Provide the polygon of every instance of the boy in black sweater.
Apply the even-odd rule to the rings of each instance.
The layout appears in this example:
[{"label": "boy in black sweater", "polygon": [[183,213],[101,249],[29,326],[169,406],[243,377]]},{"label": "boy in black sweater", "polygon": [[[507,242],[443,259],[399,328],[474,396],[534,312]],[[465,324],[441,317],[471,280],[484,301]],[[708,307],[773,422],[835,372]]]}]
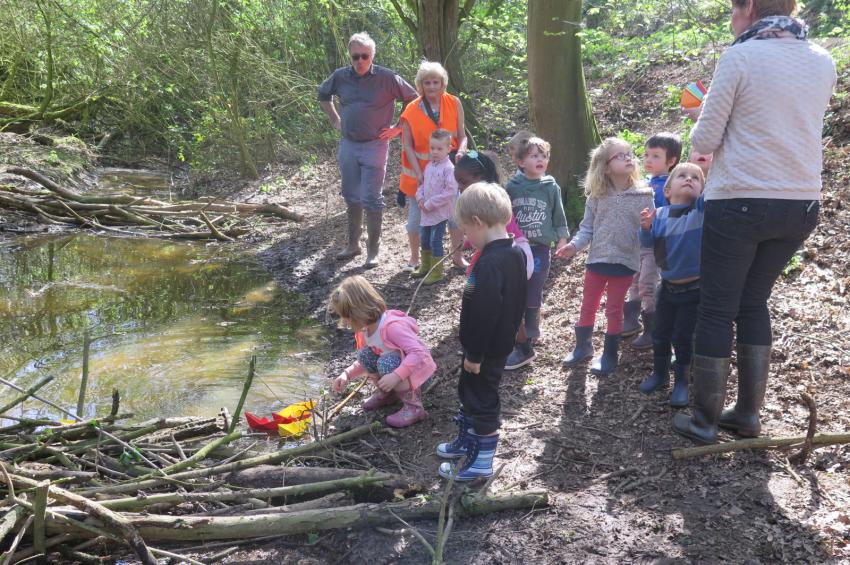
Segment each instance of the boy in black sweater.
[{"label": "boy in black sweater", "polygon": [[440,464],[439,473],[442,477],[463,481],[493,476],[492,462],[499,439],[500,415],[499,386],[507,357],[512,351],[517,330],[525,312],[526,302],[526,260],[522,251],[514,246],[505,229],[512,216],[511,201],[503,188],[496,184],[480,182],[469,186],[458,199],[455,216],[471,245],[483,251],[468,278],[463,294],[460,322],[460,339],[464,354],[463,367],[458,386],[461,407],[455,421],[459,424],[458,437],[437,447],[438,456],[448,459],[463,459],[457,469],[449,462]]}]

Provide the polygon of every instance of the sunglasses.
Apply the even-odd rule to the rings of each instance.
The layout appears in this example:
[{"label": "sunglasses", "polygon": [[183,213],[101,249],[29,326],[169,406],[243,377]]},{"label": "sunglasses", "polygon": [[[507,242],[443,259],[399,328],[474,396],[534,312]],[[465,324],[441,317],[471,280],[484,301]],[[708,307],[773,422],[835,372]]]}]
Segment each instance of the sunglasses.
[{"label": "sunglasses", "polygon": [[364,60],[364,61],[369,59],[370,58],[370,54],[366,53],[355,53],[350,55],[351,60],[353,61]]}]

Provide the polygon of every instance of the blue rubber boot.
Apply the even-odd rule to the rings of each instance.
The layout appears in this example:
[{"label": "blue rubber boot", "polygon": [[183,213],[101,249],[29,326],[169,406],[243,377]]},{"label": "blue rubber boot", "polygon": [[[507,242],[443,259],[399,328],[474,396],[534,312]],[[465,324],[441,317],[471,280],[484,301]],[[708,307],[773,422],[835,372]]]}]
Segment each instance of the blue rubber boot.
[{"label": "blue rubber boot", "polygon": [[591,359],[594,353],[593,346],[591,341],[593,328],[592,326],[575,326],[576,342],[575,349],[562,360],[562,365],[566,367],[570,367]]},{"label": "blue rubber boot", "polygon": [[590,370],[591,373],[598,376],[606,376],[611,374],[616,368],[618,364],[618,354],[620,342],[620,334],[609,334],[605,334],[603,354],[593,361]]},{"label": "blue rubber boot", "polygon": [[536,355],[531,337],[524,342],[516,344],[513,350],[506,360],[505,370],[509,371],[518,369],[532,362]]},{"label": "blue rubber boot", "polygon": [[639,390],[645,394],[649,394],[666,386],[669,384],[670,356],[664,355],[655,355],[653,358],[653,371],[639,386]]},{"label": "blue rubber boot", "polygon": [[462,405],[454,419],[458,427],[458,436],[450,442],[440,443],[437,447],[436,452],[439,457],[446,459],[454,459],[464,457],[467,453],[467,448],[466,444],[469,426],[472,426],[472,420],[465,415]]},{"label": "blue rubber boot", "polygon": [[642,328],[639,318],[641,310],[641,302],[639,299],[625,302],[623,310],[624,310],[624,326],[620,336],[624,338],[630,337],[638,333]]},{"label": "blue rubber boot", "polygon": [[689,381],[690,365],[675,364],[673,367],[674,373],[674,384],[670,399],[670,405],[673,407],[686,407],[689,403]]},{"label": "blue rubber boot", "polygon": [[467,455],[460,463],[460,467],[455,471],[455,464],[448,462],[441,463],[438,473],[443,478],[450,479],[454,476],[455,481],[465,482],[481,478],[490,478],[493,474],[493,459],[499,440],[499,435],[484,436],[476,434],[471,428],[467,433]]}]

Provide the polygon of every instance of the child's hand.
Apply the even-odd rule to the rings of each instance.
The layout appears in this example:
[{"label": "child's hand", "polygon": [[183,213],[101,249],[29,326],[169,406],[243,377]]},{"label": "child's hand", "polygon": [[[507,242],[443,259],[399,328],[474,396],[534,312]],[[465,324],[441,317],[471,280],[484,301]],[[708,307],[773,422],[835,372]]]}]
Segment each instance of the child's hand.
[{"label": "child's hand", "polygon": [[652,226],[653,220],[656,214],[656,209],[651,209],[646,208],[640,212],[640,227],[644,230],[650,230]]},{"label": "child's hand", "polygon": [[344,372],[334,379],[332,387],[333,392],[338,394],[344,391],[349,382],[347,373]]},{"label": "child's hand", "polygon": [[377,384],[379,389],[384,392],[389,392],[392,390],[401,382],[402,378],[394,372],[391,372],[381,377]]},{"label": "child's hand", "polygon": [[571,243],[566,243],[566,244],[557,248],[555,252],[556,257],[563,259],[570,259],[577,254],[577,248]]},{"label": "child's hand", "polygon": [[696,107],[690,108],[682,108],[683,113],[689,118],[694,121],[697,121],[701,113],[702,105]]},{"label": "child's hand", "polygon": [[471,362],[464,357],[463,366],[464,370],[470,373],[475,374],[480,374],[481,363],[475,363]]}]

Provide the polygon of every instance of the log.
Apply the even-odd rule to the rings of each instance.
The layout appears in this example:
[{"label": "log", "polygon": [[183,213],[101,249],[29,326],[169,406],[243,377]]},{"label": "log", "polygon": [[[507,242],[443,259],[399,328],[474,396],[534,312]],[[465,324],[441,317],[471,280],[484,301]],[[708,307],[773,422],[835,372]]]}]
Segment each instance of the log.
[{"label": "log", "polygon": [[246,511],[243,515],[251,515],[272,514],[284,512],[295,512],[315,509],[339,507],[353,505],[355,501],[350,495],[342,492],[335,492],[320,498],[292,504],[264,508],[260,508]]},{"label": "log", "polygon": [[309,495],[323,494],[340,490],[359,488],[381,483],[385,480],[393,480],[393,476],[371,472],[357,474],[358,476],[313,483],[272,488],[264,488],[227,492],[192,493],[180,492],[148,495],[144,497],[132,497],[101,501],[100,504],[107,508],[118,511],[129,511],[138,510],[152,505],[163,504],[175,505],[190,502],[242,502],[251,498],[266,499],[292,497],[303,497]]},{"label": "log", "polygon": [[63,469],[45,465],[39,465],[38,467],[32,466],[21,466],[16,469],[16,473],[22,476],[35,480],[53,480],[64,479],[64,482],[68,482],[85,483],[97,478],[97,474],[93,472],[76,471]]},{"label": "log", "polygon": [[[762,437],[687,448],[673,448],[672,457],[677,460],[682,459],[729,452],[757,449],[783,449],[805,444],[807,436],[794,436],[796,437],[778,438]],[[837,434],[818,434],[811,439],[812,446],[821,446],[850,443],[850,433],[841,433]]]},{"label": "log", "polygon": [[[281,536],[352,527],[368,527],[398,522],[393,514],[406,520],[435,519],[440,513],[441,501],[424,502],[418,498],[401,502],[369,503],[333,508],[236,517],[206,517],[149,515],[127,516],[128,520],[146,540],[167,540],[180,541],[241,539],[274,535]],[[548,495],[546,491],[530,491],[521,493],[479,498],[465,495],[456,511],[457,516],[476,516],[494,512],[548,506]]]},{"label": "log", "polygon": [[[115,529],[118,533],[128,544],[145,565],[156,565],[156,560],[137,530],[126,518],[108,509],[97,503],[54,485],[49,485],[49,496],[78,508],[101,521],[105,525]],[[30,488],[39,486],[38,482],[18,475],[10,474],[12,481],[17,484]]]},{"label": "log", "polygon": [[112,486],[81,489],[80,493],[86,496],[92,496],[98,494],[115,494],[133,492],[158,486],[167,480],[178,480],[182,481],[224,474],[264,464],[274,464],[289,460],[353,439],[370,432],[377,431],[381,426],[380,422],[375,422],[327,438],[323,440],[296,447],[216,466],[182,472],[170,476],[165,480],[160,478],[141,481],[134,481]]}]

